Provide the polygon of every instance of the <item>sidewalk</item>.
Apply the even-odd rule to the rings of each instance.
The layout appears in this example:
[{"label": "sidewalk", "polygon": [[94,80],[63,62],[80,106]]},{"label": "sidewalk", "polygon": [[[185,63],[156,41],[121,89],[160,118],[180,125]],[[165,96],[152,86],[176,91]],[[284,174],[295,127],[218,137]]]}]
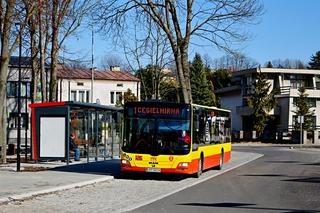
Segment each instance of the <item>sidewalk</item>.
[{"label": "sidewalk", "polygon": [[104,181],[113,179],[116,176],[120,174],[119,160],[113,160],[109,160],[87,163],[72,163],[68,165],[56,162],[37,164],[21,164],[21,168],[28,170],[32,169],[33,170],[39,169],[43,171],[34,171],[32,172],[24,171],[17,173],[15,170],[17,165],[13,164],[1,165],[0,170],[0,204],[12,200],[27,198],[34,195],[43,194],[82,186]]}]

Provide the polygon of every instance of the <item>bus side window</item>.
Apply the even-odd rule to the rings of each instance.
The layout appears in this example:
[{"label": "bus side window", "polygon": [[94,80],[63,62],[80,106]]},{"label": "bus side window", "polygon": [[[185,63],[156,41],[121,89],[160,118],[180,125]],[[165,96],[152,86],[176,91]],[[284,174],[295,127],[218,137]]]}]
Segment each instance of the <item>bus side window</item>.
[{"label": "bus side window", "polygon": [[199,124],[200,116],[196,113],[198,112],[194,107],[193,123],[193,128],[192,132],[193,130],[192,150],[194,151],[198,150],[199,145],[200,141],[200,136],[199,138],[200,134],[199,135],[200,131],[200,122]]}]

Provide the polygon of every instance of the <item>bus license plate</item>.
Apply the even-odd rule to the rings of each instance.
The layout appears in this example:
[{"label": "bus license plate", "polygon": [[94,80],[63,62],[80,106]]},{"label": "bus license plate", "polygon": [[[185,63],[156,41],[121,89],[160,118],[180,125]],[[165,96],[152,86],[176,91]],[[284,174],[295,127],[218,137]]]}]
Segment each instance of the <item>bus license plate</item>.
[{"label": "bus license plate", "polygon": [[146,172],[150,172],[159,173],[161,172],[160,168],[146,168]]}]

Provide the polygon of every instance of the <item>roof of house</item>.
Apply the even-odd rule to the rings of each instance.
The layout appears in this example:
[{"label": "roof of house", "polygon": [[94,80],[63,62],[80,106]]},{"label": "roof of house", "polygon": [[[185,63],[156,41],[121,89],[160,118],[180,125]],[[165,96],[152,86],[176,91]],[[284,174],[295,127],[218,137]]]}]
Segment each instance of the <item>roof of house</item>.
[{"label": "roof of house", "polygon": [[[21,67],[30,67],[31,69],[32,59],[31,57],[30,57],[21,57]],[[19,56],[11,56],[9,62],[9,66],[12,67],[19,67]],[[50,65],[46,63],[45,65],[47,69],[49,66]],[[38,58],[37,60],[39,60]]]},{"label": "roof of house", "polygon": [[318,75],[320,74],[320,70],[304,69],[294,69],[276,68],[253,68],[249,69],[241,70],[233,72],[232,71],[232,75],[235,76],[239,76],[247,74],[256,73],[260,72],[265,73],[284,74],[294,74],[313,75]]},{"label": "roof of house", "polygon": [[[107,80],[128,81],[139,81],[141,80],[128,72],[124,71],[102,71],[94,70],[94,79],[97,80]],[[58,78],[67,79],[91,79],[91,69],[79,68],[68,68],[61,65],[59,65],[57,71],[57,76]]]}]

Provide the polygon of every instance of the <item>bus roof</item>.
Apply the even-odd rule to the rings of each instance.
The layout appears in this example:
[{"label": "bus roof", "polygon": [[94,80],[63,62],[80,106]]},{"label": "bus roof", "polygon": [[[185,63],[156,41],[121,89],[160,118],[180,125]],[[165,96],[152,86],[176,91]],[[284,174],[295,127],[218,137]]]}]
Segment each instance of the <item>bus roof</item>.
[{"label": "bus roof", "polygon": [[208,109],[219,110],[217,111],[231,112],[231,110],[219,108],[212,106],[207,106],[195,104],[191,103],[193,104],[178,103],[174,102],[168,102],[152,101],[142,101],[140,102],[137,101],[133,102],[127,102],[127,104],[125,104],[130,106],[135,105],[144,105],[142,104],[151,105],[159,104],[162,105],[188,105],[200,107]]},{"label": "bus roof", "polygon": [[193,103],[190,105],[200,107],[208,109],[219,110],[217,111],[231,112],[231,110],[220,108],[219,108],[212,106],[206,106],[197,104],[193,104]]}]

